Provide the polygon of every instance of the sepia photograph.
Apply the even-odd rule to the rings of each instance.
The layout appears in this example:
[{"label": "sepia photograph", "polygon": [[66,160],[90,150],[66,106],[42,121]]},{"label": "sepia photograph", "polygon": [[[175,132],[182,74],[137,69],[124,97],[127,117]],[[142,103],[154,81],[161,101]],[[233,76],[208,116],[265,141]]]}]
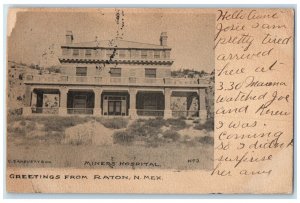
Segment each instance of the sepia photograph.
[{"label": "sepia photograph", "polygon": [[215,53],[214,47],[216,12],[176,12],[165,9],[120,9],[116,8],[104,9],[31,9],[10,10],[7,33],[7,167],[26,168],[125,169],[167,169],[175,171],[188,170],[204,170],[209,171],[214,168],[214,137]]},{"label": "sepia photograph", "polygon": [[216,8],[141,8],[72,7],[68,6],[59,8],[11,7],[6,8],[5,91],[6,113],[4,134],[6,187],[7,193],[36,193],[153,194],[293,194],[295,185],[294,178],[294,88],[295,84],[294,74],[295,8]]}]

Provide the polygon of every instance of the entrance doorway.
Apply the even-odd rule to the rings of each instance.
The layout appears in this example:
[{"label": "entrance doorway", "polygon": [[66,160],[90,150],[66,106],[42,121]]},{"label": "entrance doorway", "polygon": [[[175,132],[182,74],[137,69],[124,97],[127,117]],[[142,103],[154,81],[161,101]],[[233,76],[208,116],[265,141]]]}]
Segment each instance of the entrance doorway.
[{"label": "entrance doorway", "polygon": [[106,92],[102,95],[103,101],[103,115],[112,116],[127,116],[128,114],[128,93],[107,92]]},{"label": "entrance doorway", "polygon": [[121,101],[108,101],[108,115],[121,115],[122,109]]}]

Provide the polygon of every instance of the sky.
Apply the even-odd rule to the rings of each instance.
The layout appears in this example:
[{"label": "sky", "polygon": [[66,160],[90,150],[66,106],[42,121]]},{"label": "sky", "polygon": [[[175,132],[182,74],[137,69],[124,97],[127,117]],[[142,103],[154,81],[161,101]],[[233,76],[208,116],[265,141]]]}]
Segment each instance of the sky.
[{"label": "sky", "polygon": [[214,68],[214,49],[215,14],[208,13],[201,13],[201,10],[191,9],[180,10],[174,9],[120,9],[119,13],[125,15],[120,17],[124,19],[124,27],[121,31],[116,22],[116,13],[118,9],[54,9],[48,10],[38,9],[33,10],[10,11],[8,26],[8,60],[30,64],[38,64],[44,66],[59,65],[58,57],[61,53],[60,46],[65,43],[65,35],[67,30],[72,30],[74,37],[74,43],[81,42],[94,41],[96,36],[100,40],[106,40],[114,38],[118,29],[120,34],[122,33],[124,40],[155,44],[159,44],[159,40],[161,32],[167,32],[168,38],[168,46],[172,47],[171,58],[175,60],[172,69],[189,68],[187,69],[203,70],[210,73]]}]

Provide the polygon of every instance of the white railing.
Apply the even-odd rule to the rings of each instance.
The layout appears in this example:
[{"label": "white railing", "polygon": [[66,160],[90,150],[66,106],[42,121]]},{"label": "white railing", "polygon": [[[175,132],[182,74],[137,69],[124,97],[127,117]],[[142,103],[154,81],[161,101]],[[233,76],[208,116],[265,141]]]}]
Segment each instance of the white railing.
[{"label": "white railing", "polygon": [[67,77],[69,76],[59,75],[53,75],[50,74],[46,75],[27,75],[25,79],[25,81],[42,82],[48,83],[61,82],[67,82]]},{"label": "white railing", "polygon": [[194,87],[201,86],[208,86],[209,84],[208,80],[204,79],[190,78],[158,78],[136,77],[111,77],[89,76],[76,76],[58,75],[54,75],[48,74],[50,75],[27,75],[26,80],[25,78],[25,83],[42,83],[49,84],[47,83],[72,84],[90,84],[113,85],[133,85],[154,86],[156,85],[161,86],[196,86]]},{"label": "white railing", "polygon": [[172,110],[172,117],[198,117],[199,115],[199,111],[197,110]]},{"label": "white railing", "polygon": [[108,112],[110,113],[106,112],[103,112],[103,115],[101,115],[107,117],[122,116],[128,116],[126,112]]},{"label": "white railing", "polygon": [[67,108],[67,113],[70,114],[93,114],[93,110],[95,109],[92,108]]},{"label": "white railing", "polygon": [[128,84],[129,82],[129,78],[123,77],[109,77],[107,79],[109,80],[105,81],[108,83],[106,84]]},{"label": "white railing", "polygon": [[86,82],[90,81],[90,79],[94,79],[93,77],[79,76],[67,76],[67,80],[68,82],[77,83],[88,83]]},{"label": "white railing", "polygon": [[156,58],[152,58],[148,57],[144,58],[140,57],[121,57],[117,55],[114,55],[114,57],[109,57],[113,54],[109,55],[92,56],[80,55],[75,55],[77,56],[71,55],[67,56],[67,55],[60,57],[60,60],[85,60],[90,61],[88,60],[97,61],[97,60],[104,61],[110,60],[117,61],[136,61],[134,60],[142,61],[146,61],[165,62],[171,62],[174,60],[170,58],[162,58],[164,57]]},{"label": "white railing", "polygon": [[171,78],[171,84],[176,85],[195,85],[200,84],[206,82],[206,80],[195,78]]}]

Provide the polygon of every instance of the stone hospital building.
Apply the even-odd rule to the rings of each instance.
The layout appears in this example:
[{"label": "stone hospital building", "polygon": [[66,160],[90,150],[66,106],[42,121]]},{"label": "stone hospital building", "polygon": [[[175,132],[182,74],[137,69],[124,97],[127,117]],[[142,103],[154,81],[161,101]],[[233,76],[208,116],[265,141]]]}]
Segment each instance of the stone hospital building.
[{"label": "stone hospital building", "polygon": [[72,31],[67,31],[66,36],[66,43],[61,46],[62,55],[58,58],[61,64],[61,69],[59,74],[43,74],[39,75],[27,74],[25,81],[26,88],[25,99],[25,106],[23,109],[23,115],[42,115],[57,114],[62,116],[80,114],[98,116],[127,116],[131,118],[135,118],[147,116],[161,116],[165,118],[182,116],[189,117],[199,117],[204,120],[207,118],[207,113],[206,90],[209,86],[209,80],[201,78],[175,78],[171,77],[171,69],[174,61],[171,57],[171,47],[168,46],[168,37],[166,32],[162,32],[158,40],[158,44],[152,44],[129,41],[119,39],[111,40],[96,40],[89,42],[74,43],[74,37]]}]

